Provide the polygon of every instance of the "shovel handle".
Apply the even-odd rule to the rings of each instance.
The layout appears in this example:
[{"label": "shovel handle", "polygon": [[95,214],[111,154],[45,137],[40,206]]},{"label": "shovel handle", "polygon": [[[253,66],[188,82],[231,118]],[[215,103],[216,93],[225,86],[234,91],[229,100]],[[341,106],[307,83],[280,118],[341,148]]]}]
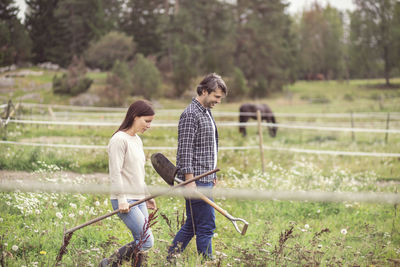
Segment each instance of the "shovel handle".
[{"label": "shovel handle", "polygon": [[[218,205],[214,202],[212,201],[203,194],[199,192],[196,192],[197,195],[204,201],[215,209],[231,221],[237,231],[238,232],[242,235],[245,235],[246,232],[248,227],[248,222],[243,219],[239,218],[236,218],[231,215],[225,210],[223,209]],[[242,230],[240,230],[236,222],[239,221],[240,221],[244,223]]]},{"label": "shovel handle", "polygon": [[[71,233],[79,229],[87,226],[104,219],[114,215],[121,211],[118,209],[111,212],[101,216],[93,219],[82,224],[74,227],[65,231],[64,235]],[[204,173],[193,178],[176,185],[169,189],[168,191],[180,187],[197,180],[203,177],[207,176],[211,174],[219,171],[220,169],[217,168],[208,172]],[[129,207],[130,208],[137,205],[159,196],[163,194],[161,193],[159,194],[151,195],[144,198],[135,202],[130,204]]]},{"label": "shovel handle", "polygon": [[[246,232],[248,227],[248,222],[243,219],[239,218],[236,218],[231,215],[225,210],[205,196],[205,195],[200,192],[195,190],[194,192],[198,197],[211,206],[224,216],[231,221],[235,228],[240,234],[245,235]],[[175,181],[178,182],[178,185],[188,184],[191,180],[183,181],[175,176]],[[240,221],[244,223],[242,230],[240,230],[236,222],[236,221]]]}]

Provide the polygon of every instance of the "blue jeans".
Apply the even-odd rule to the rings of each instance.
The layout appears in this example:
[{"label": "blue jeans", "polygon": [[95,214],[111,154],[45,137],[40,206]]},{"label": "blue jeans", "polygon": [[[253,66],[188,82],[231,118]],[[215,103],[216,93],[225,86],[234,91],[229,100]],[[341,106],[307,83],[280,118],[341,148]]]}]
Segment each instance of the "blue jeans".
[{"label": "blue jeans", "polygon": [[[141,239],[143,240],[147,237],[143,237],[144,233],[143,232],[143,227],[148,221],[148,212],[147,207],[145,202],[130,208],[129,213],[118,213],[119,218],[122,220],[132,233],[135,243],[138,244]],[[147,232],[148,237],[147,239],[140,248],[140,250],[148,250],[153,246],[154,242],[154,238],[150,228]],[[118,199],[111,199],[111,203],[114,210],[118,209]],[[132,199],[128,199],[128,203],[130,204],[136,201]]]},{"label": "blue jeans", "polygon": [[[215,213],[214,208],[202,200],[198,199],[190,200],[186,199],[186,221],[175,237],[172,244],[169,248],[168,252],[169,256],[175,252],[182,252],[186,247],[194,235],[196,233],[196,244],[198,253],[208,257],[212,257],[212,239],[213,233],[216,227],[215,222]],[[214,184],[212,182],[208,183],[196,182],[197,187],[210,188],[211,190]],[[190,202],[192,208],[190,208]]]}]

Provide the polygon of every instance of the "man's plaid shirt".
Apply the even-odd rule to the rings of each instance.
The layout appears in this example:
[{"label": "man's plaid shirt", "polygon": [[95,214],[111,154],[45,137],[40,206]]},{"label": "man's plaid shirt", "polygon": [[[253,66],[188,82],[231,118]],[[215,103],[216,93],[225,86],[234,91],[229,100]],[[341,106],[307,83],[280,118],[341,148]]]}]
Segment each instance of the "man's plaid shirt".
[{"label": "man's plaid shirt", "polygon": [[[215,126],[215,139],[218,151],[218,133],[216,129],[215,122],[209,110],[204,107],[193,97],[191,104],[185,109],[180,118],[178,128],[178,145],[177,156],[178,178],[184,180],[184,174],[191,173],[195,176],[214,169],[214,158],[218,155],[214,155],[214,146],[213,129]],[[198,181],[205,182],[211,182],[216,178],[216,174],[214,173],[210,175],[202,178]],[[213,121],[212,123],[207,113],[208,111]]]}]

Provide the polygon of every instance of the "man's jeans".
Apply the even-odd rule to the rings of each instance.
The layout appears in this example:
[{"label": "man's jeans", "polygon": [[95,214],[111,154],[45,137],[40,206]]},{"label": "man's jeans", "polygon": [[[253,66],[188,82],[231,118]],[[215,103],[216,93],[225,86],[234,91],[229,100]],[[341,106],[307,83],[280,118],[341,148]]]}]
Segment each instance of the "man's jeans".
[{"label": "man's jeans", "polygon": [[[170,255],[176,252],[182,252],[186,247],[194,235],[191,211],[193,212],[194,226],[196,237],[197,252],[207,257],[212,257],[212,239],[213,233],[216,227],[215,224],[215,215],[214,208],[202,200],[198,199],[188,200],[186,198],[186,221],[175,237],[173,243],[169,249],[168,254]],[[212,189],[214,184],[212,182],[208,183],[196,182],[197,187]],[[191,201],[192,211],[190,208],[190,203]]]},{"label": "man's jeans", "polygon": [[[145,238],[143,231],[143,227],[148,221],[148,216],[149,218],[147,207],[145,202],[130,208],[129,213],[118,213],[118,215],[121,219],[131,231],[134,238],[136,244],[138,244],[140,239],[144,240]],[[146,242],[145,241],[139,249],[142,250],[148,250],[153,246],[154,242],[154,238],[150,228],[145,235],[149,235]],[[111,203],[114,210],[118,209],[118,199],[111,199]],[[136,202],[137,200],[128,199],[129,204]]]}]

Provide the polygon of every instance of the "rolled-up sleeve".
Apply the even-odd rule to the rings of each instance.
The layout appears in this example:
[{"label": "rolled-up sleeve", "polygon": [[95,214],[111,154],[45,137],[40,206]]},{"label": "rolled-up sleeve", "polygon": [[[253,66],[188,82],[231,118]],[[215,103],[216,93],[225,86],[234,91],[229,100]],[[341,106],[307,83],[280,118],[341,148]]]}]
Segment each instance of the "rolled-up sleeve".
[{"label": "rolled-up sleeve", "polygon": [[178,142],[177,161],[181,174],[194,173],[194,169],[192,165],[194,148],[194,141],[197,130],[198,125],[197,125],[195,117],[193,113],[183,113],[181,116],[178,127]]},{"label": "rolled-up sleeve", "polygon": [[108,146],[109,162],[109,171],[111,186],[111,193],[117,195],[119,203],[127,203],[127,199],[123,191],[124,189],[122,177],[121,173],[124,161],[126,149],[127,144],[122,140],[116,138],[111,140]]}]

